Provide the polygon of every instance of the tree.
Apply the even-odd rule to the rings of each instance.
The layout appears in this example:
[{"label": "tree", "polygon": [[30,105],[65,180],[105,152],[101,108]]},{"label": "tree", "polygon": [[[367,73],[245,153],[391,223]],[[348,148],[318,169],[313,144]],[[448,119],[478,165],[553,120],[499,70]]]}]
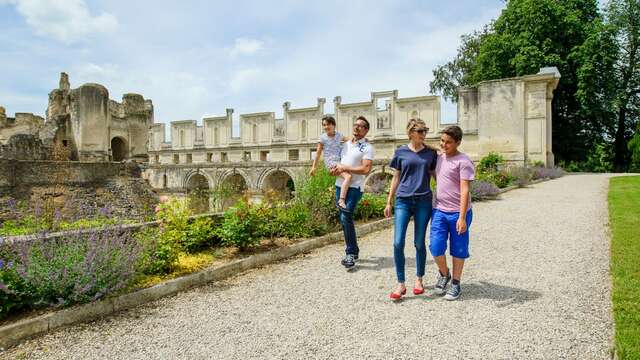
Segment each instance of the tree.
[{"label": "tree", "polygon": [[595,23],[600,20],[596,0],[510,0],[498,18],[481,33],[467,35],[454,60],[434,70],[434,80],[430,84],[431,91],[451,97],[452,89],[475,84],[481,81],[536,73],[543,66],[557,66],[562,76],[554,95],[552,111],[553,120],[553,144],[556,157],[565,161],[585,159],[587,151],[594,145],[591,136],[583,136],[585,119],[582,115],[580,102],[576,98],[578,83],[577,72],[581,65],[581,58],[579,54],[581,46],[594,30]]},{"label": "tree", "polygon": [[617,115],[614,143],[615,156],[614,163],[616,170],[620,171],[626,169],[631,159],[631,154],[628,144],[633,136],[633,132],[637,125],[640,106],[640,54],[638,48],[640,44],[640,2],[636,0],[611,0],[607,5],[605,12],[607,22],[614,33],[620,50],[615,66],[615,80],[617,85],[616,98],[614,104]]}]

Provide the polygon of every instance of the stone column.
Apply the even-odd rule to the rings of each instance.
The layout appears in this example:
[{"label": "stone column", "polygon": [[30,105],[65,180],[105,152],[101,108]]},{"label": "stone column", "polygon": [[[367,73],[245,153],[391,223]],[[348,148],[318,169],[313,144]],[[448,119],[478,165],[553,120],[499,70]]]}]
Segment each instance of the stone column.
[{"label": "stone column", "polygon": [[6,111],[4,107],[0,106],[0,128],[6,127],[7,126],[7,122]]}]

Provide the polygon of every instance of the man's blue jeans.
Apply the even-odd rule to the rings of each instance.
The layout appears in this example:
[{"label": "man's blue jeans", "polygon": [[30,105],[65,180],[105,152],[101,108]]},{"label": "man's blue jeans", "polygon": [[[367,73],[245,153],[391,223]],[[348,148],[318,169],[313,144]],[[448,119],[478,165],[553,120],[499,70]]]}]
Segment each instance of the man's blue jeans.
[{"label": "man's blue jeans", "polygon": [[405,258],[404,251],[407,228],[412,215],[414,219],[414,243],[416,250],[416,276],[421,277],[425,275],[426,251],[425,238],[427,225],[432,213],[432,197],[428,195],[404,197],[398,197],[395,202],[394,229],[394,258],[398,283],[405,283]]},{"label": "man's blue jeans", "polygon": [[[346,247],[345,249],[345,253],[357,256],[359,253],[359,249],[357,243],[355,227],[353,219],[353,214],[355,211],[357,204],[362,197],[362,193],[359,188],[350,187],[347,192],[346,198],[345,200],[347,209],[351,212],[341,211],[339,215],[341,224],[343,229]],[[336,186],[336,202],[339,200],[341,187]]]}]

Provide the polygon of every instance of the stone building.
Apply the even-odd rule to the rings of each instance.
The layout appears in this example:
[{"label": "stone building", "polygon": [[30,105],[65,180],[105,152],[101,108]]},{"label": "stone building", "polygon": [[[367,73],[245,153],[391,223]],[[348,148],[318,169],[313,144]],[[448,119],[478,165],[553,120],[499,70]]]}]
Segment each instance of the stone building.
[{"label": "stone building", "polygon": [[[212,188],[223,183],[231,183],[258,198],[268,190],[274,188],[283,188],[283,184],[293,184],[294,189],[305,175],[315,154],[316,145],[322,130],[321,119],[325,114],[325,99],[319,98],[315,106],[303,108],[292,108],[289,102],[283,103],[283,118],[276,118],[274,111],[239,115],[240,135],[233,137],[233,109],[226,109],[226,115],[204,118],[200,126],[195,119],[170,122],[171,141],[164,143],[166,125],[161,123],[151,126],[149,137],[149,164],[144,175],[157,191],[171,193],[187,193],[193,189]],[[540,162],[549,166],[553,165],[551,102],[560,77],[556,68],[542,68],[538,74],[483,82],[474,87],[459,89],[459,95],[457,123],[464,131],[462,150],[476,161],[491,151],[501,153],[510,163],[521,164]],[[397,90],[380,92],[372,92],[368,101],[344,104],[340,96],[334,97],[334,115],[338,130],[349,136],[355,118],[362,115],[370,121],[371,127],[367,137],[375,145],[376,157],[373,170],[367,180],[390,173],[386,165],[397,147],[407,143],[406,124],[409,119],[418,117],[424,120],[430,129],[426,141],[437,147],[439,140],[439,130],[448,125],[441,120],[440,97],[434,96],[399,98]]]},{"label": "stone building", "polygon": [[71,89],[67,73],[61,73],[59,87],[51,91],[49,95],[46,119],[32,114],[17,113],[15,118],[7,118],[4,108],[0,108],[0,158],[26,160],[60,159],[55,155],[66,154],[67,159],[85,161],[119,161],[127,159],[147,160],[148,130],[153,123],[153,106],[151,100],[146,100],[139,94],[125,94],[121,103],[111,100],[107,88],[98,84],[85,84],[75,89]]},{"label": "stone building", "polygon": [[[283,118],[277,119],[274,112],[265,112],[239,115],[240,137],[232,137],[233,109],[227,109],[224,116],[204,118],[200,126],[195,119],[170,122],[171,142],[164,142],[166,126],[162,123],[151,126],[149,150],[151,164],[179,164],[269,161],[309,161],[313,159],[317,141],[322,131],[321,119],[324,115],[325,99],[319,98],[316,106],[304,108],[292,108],[289,102],[283,103]],[[553,156],[551,148],[551,100],[560,75],[555,68],[544,68],[538,74],[509,79],[503,79],[483,82],[472,88],[459,89],[458,122],[465,134],[462,149],[476,161],[491,150],[503,154],[509,162],[523,163],[536,161],[553,166]],[[340,95],[334,98],[334,115],[338,130],[348,135],[355,117],[365,116],[372,124],[367,138],[375,144],[377,158],[391,158],[396,147],[407,142],[405,127],[408,120],[417,117],[423,119],[431,129],[426,140],[436,143],[439,137],[438,130],[449,124],[442,122],[440,110],[440,98],[436,96],[424,96],[399,99],[397,90],[372,93],[369,101],[343,104]]]}]

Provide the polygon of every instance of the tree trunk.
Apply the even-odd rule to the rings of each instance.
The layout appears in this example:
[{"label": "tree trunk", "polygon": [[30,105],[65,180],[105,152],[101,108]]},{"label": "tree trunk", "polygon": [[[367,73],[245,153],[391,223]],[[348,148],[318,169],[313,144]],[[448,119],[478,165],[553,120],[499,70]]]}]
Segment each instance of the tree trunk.
[{"label": "tree trunk", "polygon": [[626,126],[625,128],[626,120],[626,113],[627,101],[623,101],[619,109],[618,115],[617,128],[614,141],[614,149],[615,153],[614,158],[614,168],[616,172],[621,172],[625,171],[626,166],[627,154],[628,151],[627,147],[627,143],[625,138]]}]

